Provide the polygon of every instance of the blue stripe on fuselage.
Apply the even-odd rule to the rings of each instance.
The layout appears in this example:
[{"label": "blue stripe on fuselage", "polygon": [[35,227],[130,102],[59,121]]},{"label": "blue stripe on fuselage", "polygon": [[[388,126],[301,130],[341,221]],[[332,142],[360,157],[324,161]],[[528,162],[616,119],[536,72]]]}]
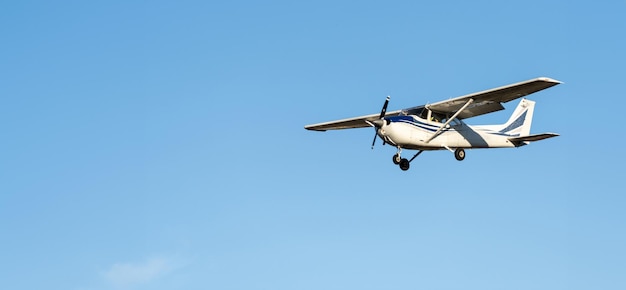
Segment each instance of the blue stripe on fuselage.
[{"label": "blue stripe on fuselage", "polygon": [[392,122],[403,123],[404,123],[412,125],[425,130],[433,132],[437,131],[438,127],[425,123],[421,122],[417,120],[411,116],[394,116],[386,119]]},{"label": "blue stripe on fuselage", "polygon": [[[408,124],[430,132],[435,132],[440,128],[437,126],[422,122],[416,119],[411,116],[396,116],[387,118],[385,118],[391,122],[402,123]],[[503,131],[499,131],[483,130],[479,129],[478,131],[492,135],[507,137],[516,137],[521,134],[508,134]],[[513,123],[519,123],[518,120],[522,120],[522,125],[526,113],[524,113]],[[514,127],[513,125],[508,127]]]}]

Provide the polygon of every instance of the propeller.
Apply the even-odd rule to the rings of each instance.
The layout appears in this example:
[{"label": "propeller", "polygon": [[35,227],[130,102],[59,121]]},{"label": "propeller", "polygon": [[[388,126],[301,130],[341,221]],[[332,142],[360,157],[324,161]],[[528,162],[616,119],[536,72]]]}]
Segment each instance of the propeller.
[{"label": "propeller", "polygon": [[378,119],[373,121],[367,122],[375,128],[375,133],[371,148],[373,149],[375,145],[377,137],[377,130],[383,126],[384,122],[383,118],[384,118],[390,98],[390,96],[387,96]]}]

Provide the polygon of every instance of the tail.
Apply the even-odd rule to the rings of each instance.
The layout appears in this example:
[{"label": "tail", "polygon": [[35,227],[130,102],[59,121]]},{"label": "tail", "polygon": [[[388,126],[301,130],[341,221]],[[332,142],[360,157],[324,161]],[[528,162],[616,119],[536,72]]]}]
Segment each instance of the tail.
[{"label": "tail", "polygon": [[500,127],[498,131],[503,134],[514,136],[528,136],[530,132],[534,110],[535,102],[524,98],[520,102],[511,116],[507,122]]}]

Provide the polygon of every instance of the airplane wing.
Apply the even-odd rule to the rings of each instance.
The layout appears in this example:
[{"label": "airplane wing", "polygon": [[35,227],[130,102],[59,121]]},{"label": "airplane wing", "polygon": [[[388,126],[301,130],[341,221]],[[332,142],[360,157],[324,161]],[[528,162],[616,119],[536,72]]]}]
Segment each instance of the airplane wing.
[{"label": "airplane wing", "polygon": [[474,100],[469,105],[458,114],[457,118],[464,119],[489,113],[505,109],[501,104],[549,88],[562,82],[546,77],[542,77],[488,90],[467,95],[427,105],[427,108],[435,112],[446,114],[452,114],[456,113],[467,104],[470,99]]},{"label": "airplane wing", "polygon": [[[451,114],[460,119],[464,119],[504,109],[503,103],[522,97],[553,86],[562,83],[553,79],[542,77],[493,89],[451,99],[427,105],[426,107],[432,111],[449,115]],[[319,131],[371,127],[366,121],[373,121],[379,118],[379,114],[373,114],[356,117],[308,125],[304,129]],[[385,117],[400,115],[401,110],[390,112],[386,112]]]},{"label": "airplane wing", "polygon": [[[308,130],[319,131],[346,129],[356,128],[371,127],[366,121],[373,121],[379,119],[380,114],[372,114],[368,115],[333,121],[308,125],[304,128]],[[398,111],[387,112],[384,117],[396,116],[400,114],[401,110],[396,110]]]}]

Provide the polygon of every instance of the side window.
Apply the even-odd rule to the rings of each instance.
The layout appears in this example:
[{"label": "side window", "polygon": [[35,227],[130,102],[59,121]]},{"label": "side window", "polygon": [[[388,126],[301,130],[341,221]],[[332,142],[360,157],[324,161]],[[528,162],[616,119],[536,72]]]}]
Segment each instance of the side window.
[{"label": "side window", "polygon": [[435,122],[444,123],[446,118],[446,116],[438,113],[432,112],[431,115],[431,121]]},{"label": "side window", "polygon": [[424,109],[425,108],[421,108],[417,110],[416,110],[414,114],[420,118],[422,119],[426,119],[427,117],[428,110]]}]

